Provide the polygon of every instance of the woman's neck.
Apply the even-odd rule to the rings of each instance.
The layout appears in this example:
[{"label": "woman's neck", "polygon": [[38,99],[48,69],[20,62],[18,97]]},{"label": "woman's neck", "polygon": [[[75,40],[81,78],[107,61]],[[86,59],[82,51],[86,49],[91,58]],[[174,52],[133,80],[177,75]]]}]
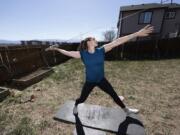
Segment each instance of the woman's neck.
[{"label": "woman's neck", "polygon": [[95,51],[95,47],[91,46],[93,47],[89,47],[88,50],[89,53],[94,53]]}]

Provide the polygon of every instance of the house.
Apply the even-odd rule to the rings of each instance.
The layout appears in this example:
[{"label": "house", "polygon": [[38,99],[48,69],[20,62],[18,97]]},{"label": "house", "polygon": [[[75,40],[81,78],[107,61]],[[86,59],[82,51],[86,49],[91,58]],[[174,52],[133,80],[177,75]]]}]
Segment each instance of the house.
[{"label": "house", "polygon": [[[145,40],[143,39],[162,38],[168,38],[180,36],[180,4],[174,3],[168,3],[164,4],[156,3],[148,3],[150,4],[133,5],[120,7],[120,11],[117,26],[118,27],[118,31],[117,36],[120,37],[129,34],[133,33],[144,27],[145,25],[149,24],[154,26],[154,31],[150,36],[143,38],[139,38]],[[133,39],[136,40],[138,39]]]}]

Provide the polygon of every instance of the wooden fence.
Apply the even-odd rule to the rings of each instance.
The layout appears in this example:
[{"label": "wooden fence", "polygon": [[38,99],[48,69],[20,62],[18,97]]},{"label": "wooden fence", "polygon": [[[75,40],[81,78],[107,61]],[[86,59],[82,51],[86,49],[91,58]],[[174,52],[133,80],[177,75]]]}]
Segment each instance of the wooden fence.
[{"label": "wooden fence", "polygon": [[[56,65],[61,63],[69,59],[70,58],[59,53],[50,51],[45,53],[44,49],[50,46],[46,44],[46,45],[37,44],[35,45],[12,45],[0,46],[0,83],[6,81],[10,80],[13,78],[20,77],[32,72],[36,70],[41,67],[47,67]],[[111,51],[107,53],[106,54],[106,60],[131,60],[154,59],[159,59],[176,58],[180,58],[180,38],[171,38],[173,39],[149,40],[143,41],[129,42],[119,46],[115,48]],[[60,44],[60,48],[67,50],[77,50],[79,43],[65,43],[61,45]],[[100,46],[108,42],[100,42],[99,45]]]},{"label": "wooden fence", "polygon": [[[0,46],[0,82],[11,80],[13,78],[21,77],[34,71],[41,67],[47,67],[56,65],[61,63],[69,59],[70,58],[59,53],[50,51],[46,52],[45,49],[46,47],[47,49],[48,45],[25,45],[7,45],[5,46]],[[71,45],[72,44],[66,45],[68,44],[61,45],[61,48],[68,50],[76,50],[78,45],[76,43]]]},{"label": "wooden fence", "polygon": [[163,39],[158,39],[142,41],[130,42],[124,44],[118,47],[113,49],[112,51],[107,53],[106,56],[106,60],[133,60],[152,59],[167,59],[176,58],[180,58],[180,36],[179,38]]}]

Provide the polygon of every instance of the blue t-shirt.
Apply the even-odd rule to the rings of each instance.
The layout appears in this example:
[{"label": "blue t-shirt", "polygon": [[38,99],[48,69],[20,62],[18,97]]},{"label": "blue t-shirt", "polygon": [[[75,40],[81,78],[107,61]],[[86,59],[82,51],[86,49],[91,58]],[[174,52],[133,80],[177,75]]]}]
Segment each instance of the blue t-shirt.
[{"label": "blue t-shirt", "polygon": [[100,48],[95,48],[95,52],[94,53],[90,53],[86,50],[81,50],[80,52],[81,58],[85,66],[86,76],[86,81],[91,82],[97,82],[101,81],[101,80],[104,76],[104,61],[105,51],[104,47],[98,47]]}]

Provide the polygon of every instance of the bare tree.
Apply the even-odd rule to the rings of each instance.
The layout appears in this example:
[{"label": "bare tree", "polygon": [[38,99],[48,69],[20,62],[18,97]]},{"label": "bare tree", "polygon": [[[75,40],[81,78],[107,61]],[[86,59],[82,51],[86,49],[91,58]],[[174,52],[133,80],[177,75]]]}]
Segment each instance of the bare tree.
[{"label": "bare tree", "polygon": [[108,30],[103,33],[104,39],[106,41],[112,41],[114,38],[115,40],[116,34],[115,30]]}]

